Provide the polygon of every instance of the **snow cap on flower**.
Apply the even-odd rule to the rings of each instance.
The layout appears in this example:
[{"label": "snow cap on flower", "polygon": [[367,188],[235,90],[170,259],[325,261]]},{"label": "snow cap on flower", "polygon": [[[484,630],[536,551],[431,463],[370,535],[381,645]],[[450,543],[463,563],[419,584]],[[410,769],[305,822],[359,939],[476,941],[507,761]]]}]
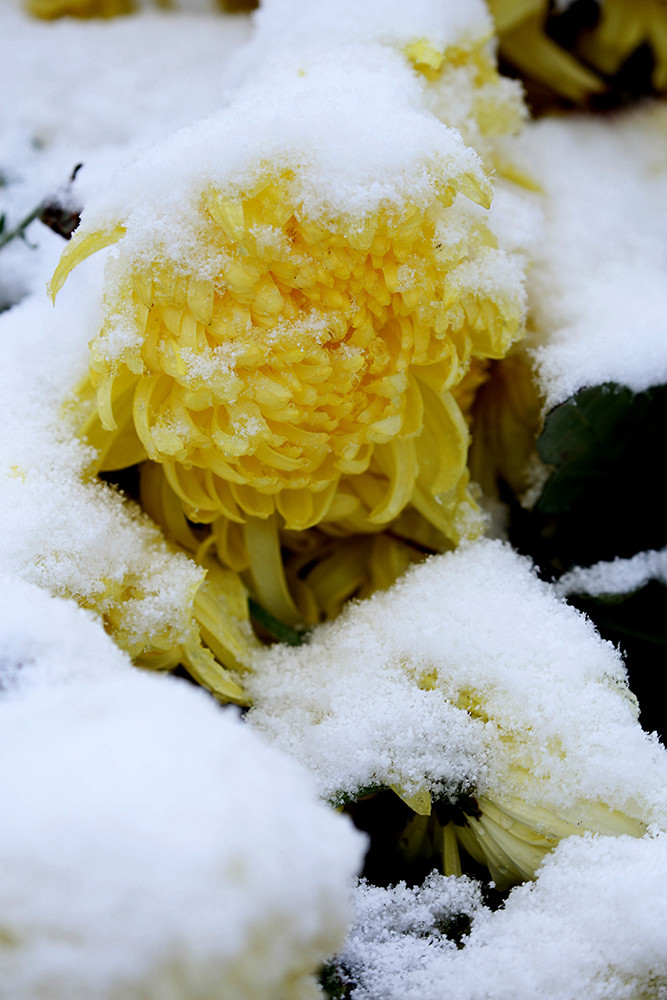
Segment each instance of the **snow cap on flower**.
[{"label": "snow cap on flower", "polygon": [[493,42],[493,24],[485,3],[480,0],[469,0],[464,5],[456,0],[416,0],[408,5],[397,0],[364,0],[352,7],[343,0],[321,0],[316,6],[306,0],[265,0],[253,20],[254,38],[236,57],[232,77],[257,81],[271,87],[276,70],[288,63],[306,74],[333,51],[353,59],[361,66],[373,61],[373,50],[380,48],[400,54],[424,86],[422,98],[426,106],[447,124],[460,130],[466,142],[481,154],[490,152],[493,145],[488,138],[516,132],[524,116],[521,86],[498,73]]},{"label": "snow cap on flower", "polygon": [[310,765],[325,796],[348,798],[369,787],[392,787],[417,814],[404,837],[407,850],[433,852],[448,873],[460,871],[459,848],[487,867],[500,887],[532,876],[543,856],[564,836],[590,830],[641,835],[647,824],[664,818],[667,759],[660,745],[640,729],[620,656],[580,614],[559,601],[551,589],[536,579],[529,564],[500,543],[478,542],[414,568],[390,590],[353,606],[334,623],[320,626],[303,649],[275,648],[261,652],[254,662],[250,721],[279,745]]},{"label": "snow cap on flower", "polygon": [[317,802],[306,774],[204,694],[181,682],[135,671],[128,665],[125,672],[59,685],[34,686],[0,702],[0,790],[4,819],[0,829],[0,980],[5,995],[29,1000],[83,997],[109,998],[187,996],[196,999],[293,1000],[316,994],[312,975],[340,942],[348,919],[350,882],[360,861],[362,840],[348,822]]}]

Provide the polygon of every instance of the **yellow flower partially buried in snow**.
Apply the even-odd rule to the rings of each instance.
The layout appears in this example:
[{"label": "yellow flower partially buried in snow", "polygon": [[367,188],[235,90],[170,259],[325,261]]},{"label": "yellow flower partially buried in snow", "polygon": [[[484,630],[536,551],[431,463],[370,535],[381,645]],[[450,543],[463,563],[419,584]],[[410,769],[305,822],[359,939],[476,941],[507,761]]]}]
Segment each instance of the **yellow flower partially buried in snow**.
[{"label": "yellow flower partially buried in snow", "polygon": [[420,880],[436,866],[450,876],[485,868],[499,890],[533,877],[545,856],[564,838],[589,832],[642,837],[652,823],[665,823],[667,756],[657,740],[642,732],[620,654],[596,634],[591,622],[556,597],[551,587],[538,580],[531,565],[498,541],[478,540],[412,568],[388,590],[348,606],[339,618],[313,629],[307,644],[298,649],[276,646],[258,652],[248,683],[253,702],[247,721],[312,769],[323,796],[350,812],[358,826],[371,834],[368,871],[387,883],[402,878]]},{"label": "yellow flower partially buried in snow", "polygon": [[[500,249],[484,215],[493,191],[481,161],[458,135],[416,104],[422,86],[400,54],[381,52],[393,73],[361,72],[341,88],[345,67],[326,66],[320,79],[291,77],[282,97],[278,85],[264,105],[252,100],[202,127],[202,161],[196,171],[188,165],[197,154],[197,133],[181,137],[180,189],[161,192],[153,177],[113,223],[83,226],[64,253],[51,285],[55,293],[79,261],[107,245],[118,244],[106,277],[104,325],[91,344],[90,378],[78,390],[85,411],[81,430],[99,454],[95,471],[115,470],[148,460],[161,470],[144,491],[146,509],[171,508],[167,519],[157,516],[171,538],[176,534],[173,494],[190,522],[213,525],[211,539],[223,564],[241,571],[249,566],[252,580],[281,579],[258,596],[281,618],[296,619],[281,577],[279,541],[281,531],[301,532],[316,526],[334,535],[379,532],[405,512],[414,511],[444,538],[454,542],[478,528],[467,473],[468,426],[455,396],[474,359],[501,358],[523,330],[522,262]],[[359,109],[358,92],[366,86],[375,89],[374,109]]]}]

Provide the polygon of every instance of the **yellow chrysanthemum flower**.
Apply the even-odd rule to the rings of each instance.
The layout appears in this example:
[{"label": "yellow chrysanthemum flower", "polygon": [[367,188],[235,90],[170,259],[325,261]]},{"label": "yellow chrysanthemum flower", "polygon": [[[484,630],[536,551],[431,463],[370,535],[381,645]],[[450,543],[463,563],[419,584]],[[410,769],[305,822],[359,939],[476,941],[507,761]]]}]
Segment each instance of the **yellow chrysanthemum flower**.
[{"label": "yellow chrysanthemum flower", "polygon": [[651,90],[662,92],[667,86],[667,5],[664,0],[605,0],[593,6],[582,4],[578,10],[553,11],[553,5],[543,0],[490,0],[489,4],[499,36],[501,57],[514,68],[531,83],[579,105],[598,98],[606,100]]},{"label": "yellow chrysanthemum flower", "polygon": [[[404,204],[335,223],[305,217],[293,191],[291,173],[283,171],[233,195],[210,189],[201,195],[201,250],[215,269],[208,280],[159,260],[133,261],[119,285],[107,292],[108,321],[91,346],[91,375],[78,394],[90,406],[81,431],[100,453],[96,471],[116,470],[147,459],[159,465],[166,482],[148,488],[173,491],[190,521],[211,525],[222,564],[237,568],[234,546],[253,567],[256,580],[271,575],[265,562],[278,559],[279,530],[302,531],[318,525],[337,535],[379,531],[410,507],[453,542],[467,532],[466,519],[474,507],[467,490],[468,429],[454,392],[467,374],[472,358],[501,358],[522,330],[522,304],[502,287],[478,292],[475,273],[496,255],[493,236],[482,220],[468,224],[465,243],[451,240],[446,215],[458,191],[484,203],[488,196],[471,175],[443,179],[430,205]],[[76,237],[65,251],[52,283],[55,292],[80,259],[111,243],[123,242],[123,226]],[[132,343],[116,358],[107,350],[108,332],[121,308],[133,325]],[[275,595],[266,594],[269,608],[288,621],[296,617]]]},{"label": "yellow chrysanthemum flower", "polygon": [[[61,17],[100,18],[108,18],[130,14],[137,8],[133,0],[26,0],[26,8],[30,14],[40,19],[51,20]],[[159,4],[159,6],[167,6],[167,4]]]},{"label": "yellow chrysanthemum flower", "polygon": [[[396,782],[380,792],[373,790],[365,800],[365,818],[354,820],[372,835],[379,822],[379,840],[394,862],[414,872],[429,872],[435,867],[444,874],[458,876],[471,869],[471,862],[487,871],[496,888],[502,891],[534,877],[542,861],[564,838],[592,832],[605,835],[642,837],[647,832],[648,824],[640,815],[618,809],[593,799],[577,801],[576,808],[553,809],[534,801],[537,787],[532,773],[517,761],[510,769],[513,792],[496,789],[485,794],[477,792],[473,786],[434,792],[425,787],[409,791]],[[484,724],[492,724],[480,701],[479,694],[472,690],[458,700],[457,706]],[[621,684],[613,689],[628,704],[633,715],[638,716],[637,699]],[[420,687],[433,691],[438,685],[437,671],[425,672],[419,679]],[[394,818],[388,822],[393,831],[386,843],[386,817],[387,809]],[[355,817],[359,811],[356,800],[345,808]],[[409,817],[397,825],[397,818],[406,815],[405,806],[410,810]],[[394,796],[401,800],[400,812],[395,809],[399,804]],[[390,792],[393,805],[386,802]],[[504,738],[511,744],[511,738],[507,733]]]},{"label": "yellow chrysanthemum flower", "polygon": [[518,498],[532,486],[538,463],[536,441],[541,428],[543,403],[538,388],[532,361],[521,344],[504,359],[491,367],[484,382],[471,405],[472,439],[469,457],[469,467],[473,478],[481,487],[486,496],[498,497],[500,483],[507,485]]},{"label": "yellow chrysanthemum flower", "polygon": [[[428,869],[434,865],[445,875],[462,875],[462,855],[488,871],[496,888],[502,891],[533,877],[546,855],[552,851],[563,838],[591,832],[605,835],[642,837],[649,826],[641,816],[615,808],[599,800],[580,800],[574,809],[555,810],[535,802],[535,781],[531,771],[517,760],[510,767],[512,792],[497,790],[490,794],[479,794],[472,788],[463,788],[437,795],[425,788],[407,794],[400,785],[393,785],[392,790],[414,813],[399,836],[398,849],[408,863],[420,863]],[[461,692],[456,704],[472,718],[486,724],[492,723],[479,692],[472,688]],[[624,684],[609,681],[609,685],[620,702],[625,702],[635,720],[639,713],[637,699]],[[416,673],[419,686],[426,690],[436,690],[442,682],[437,668]],[[511,746],[514,737],[505,732],[503,739]]]},{"label": "yellow chrysanthemum flower", "polygon": [[632,55],[645,46],[650,50],[652,62],[650,78],[652,86],[658,93],[667,89],[667,2],[663,0],[606,0],[600,7],[600,18],[596,27],[582,36],[580,48],[583,58],[606,76],[615,76]]},{"label": "yellow chrysanthemum flower", "polygon": [[[409,563],[479,533],[482,523],[467,470],[470,408],[491,359],[500,359],[524,331],[523,257],[500,248],[487,214],[496,162],[492,135],[515,127],[521,118],[517,86],[499,78],[488,52],[488,18],[468,29],[448,14],[439,47],[402,29],[390,43],[369,41],[367,51],[345,41],[316,57],[289,53],[263,78],[266,42],[258,19],[256,69],[230,111],[194,130],[187,148],[174,136],[175,149],[157,154],[158,174],[179,179],[160,188],[145,163],[136,165],[141,183],[132,182],[73,237],[53,277],[53,294],[84,257],[110,246],[101,330],[91,343],[90,375],[77,392],[81,434],[98,452],[92,475],[139,465],[140,502],[170,542],[200,562],[238,574],[256,602],[284,624],[315,623],[336,614],[346,600],[388,586]],[[359,94],[370,87],[376,96],[371,114],[359,111]],[[384,24],[384,12],[368,8],[359,20]],[[389,127],[402,139],[387,141]]]},{"label": "yellow chrysanthemum flower", "polygon": [[596,634],[590,622],[560,600],[507,545],[482,539],[412,568],[389,590],[347,607],[339,619],[314,628],[306,647],[263,649],[255,660],[248,684],[254,699],[248,721],[311,767],[327,800],[350,813],[358,826],[370,834],[369,878],[420,878],[437,866],[447,876],[486,870],[500,890],[533,877],[543,858],[564,838],[589,832],[612,836],[643,836],[662,814],[665,761],[638,724],[638,703],[629,690],[620,655]]},{"label": "yellow chrysanthemum flower", "polygon": [[591,832],[613,836],[644,836],[648,825],[640,819],[596,803],[581,803],[575,818],[561,817],[554,811],[511,797],[498,801],[483,795],[463,794],[451,801],[445,798],[433,802],[427,793],[419,797],[403,797],[415,813],[400,834],[398,848],[407,863],[438,868],[444,875],[461,875],[470,860],[487,870],[496,888],[501,891],[533,878],[545,857],[565,838]]}]

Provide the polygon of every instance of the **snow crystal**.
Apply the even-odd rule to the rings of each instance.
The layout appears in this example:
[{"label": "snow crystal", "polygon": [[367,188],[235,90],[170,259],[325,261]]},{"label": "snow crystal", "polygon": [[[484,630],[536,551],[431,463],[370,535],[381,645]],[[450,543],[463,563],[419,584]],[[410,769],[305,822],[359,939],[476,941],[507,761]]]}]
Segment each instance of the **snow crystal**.
[{"label": "snow crystal", "polygon": [[155,996],[289,998],[341,941],[348,917],[350,881],[360,861],[362,838],[349,824],[317,801],[304,772],[241,724],[234,711],[222,711],[203,693],[182,682],[128,669],[93,681],[36,687],[0,703],[0,796],[6,821],[0,825],[0,993],[23,1000]]},{"label": "snow crystal", "polygon": [[637,392],[667,382],[667,253],[664,236],[667,225],[667,159],[664,141],[667,113],[664,105],[649,103],[641,109],[599,119],[577,116],[530,123],[520,141],[525,169],[545,185],[545,231],[528,282],[534,337],[529,341],[537,360],[539,381],[549,409],[585,386],[612,381],[625,385]]},{"label": "snow crystal", "polygon": [[[421,889],[359,887],[355,906],[357,919],[337,960],[338,968],[356,985],[351,994],[354,1000],[464,1000],[475,998],[495,1000],[580,1000],[582,994],[613,1000],[664,996],[667,966],[664,932],[667,916],[664,882],[667,875],[667,835],[639,839],[602,837],[568,838],[547,858],[535,883],[514,888],[503,908],[495,912],[482,908],[468,880],[431,875]],[[446,916],[438,934],[438,910]],[[469,922],[469,934],[459,934]]]},{"label": "snow crystal", "polygon": [[337,621],[316,628],[308,644],[298,649],[276,648],[258,653],[248,686],[255,703],[248,720],[279,745],[311,767],[325,796],[341,790],[351,793],[366,785],[402,783],[408,790],[462,781],[490,797],[516,796],[531,805],[542,805],[576,822],[581,802],[603,803],[649,821],[664,812],[667,757],[658,743],[640,729],[619,654],[598,636],[589,620],[557,598],[553,590],[536,578],[529,563],[498,542],[482,541],[429,561],[406,574],[394,587],[350,608]]}]

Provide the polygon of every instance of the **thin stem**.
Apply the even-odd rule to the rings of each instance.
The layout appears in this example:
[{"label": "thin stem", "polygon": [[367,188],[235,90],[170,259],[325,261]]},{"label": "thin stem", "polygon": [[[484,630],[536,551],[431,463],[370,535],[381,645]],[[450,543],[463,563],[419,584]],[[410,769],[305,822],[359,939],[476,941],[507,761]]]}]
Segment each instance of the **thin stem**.
[{"label": "thin stem", "polygon": [[42,204],[40,204],[30,213],[12,230],[4,234],[0,235],[0,249],[17,237],[25,238],[25,230],[35,219],[39,218],[42,211]]},{"label": "thin stem", "polygon": [[302,645],[308,637],[308,631],[297,631],[276,618],[251,597],[248,597],[248,604],[250,616],[258,624],[274,639],[292,646]]}]

